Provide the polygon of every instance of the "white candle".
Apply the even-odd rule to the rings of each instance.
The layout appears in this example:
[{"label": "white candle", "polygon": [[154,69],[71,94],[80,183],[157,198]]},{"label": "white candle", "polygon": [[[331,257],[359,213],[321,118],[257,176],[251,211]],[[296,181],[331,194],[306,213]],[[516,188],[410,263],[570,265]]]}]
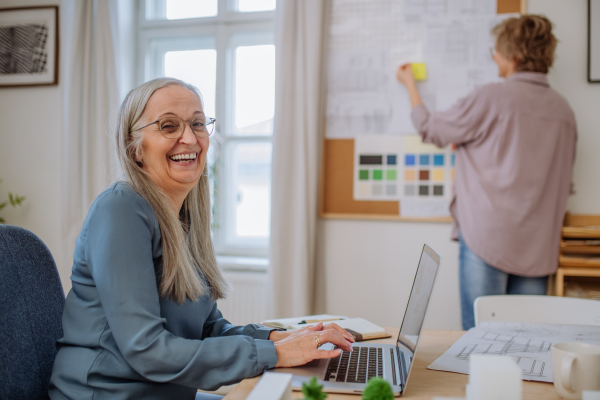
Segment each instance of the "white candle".
[{"label": "white candle", "polygon": [[481,355],[472,355],[469,359],[469,383],[466,388],[466,400],[522,400],[522,371],[511,357],[507,356]]}]

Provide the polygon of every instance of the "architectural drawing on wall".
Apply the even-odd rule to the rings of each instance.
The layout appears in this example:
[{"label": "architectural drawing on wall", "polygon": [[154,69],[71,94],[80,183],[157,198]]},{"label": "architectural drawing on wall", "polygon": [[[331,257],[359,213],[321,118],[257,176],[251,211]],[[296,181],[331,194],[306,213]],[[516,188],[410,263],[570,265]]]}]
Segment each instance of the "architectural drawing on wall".
[{"label": "architectural drawing on wall", "polygon": [[469,357],[473,354],[507,355],[512,357],[522,369],[524,379],[547,382],[553,382],[551,363],[551,347],[553,343],[562,342],[572,342],[578,340],[585,343],[598,344],[597,340],[600,336],[600,326],[533,324],[506,322],[485,322],[470,330],[456,342],[440,357],[427,368],[438,370],[463,373],[468,373]]},{"label": "architectural drawing on wall", "polygon": [[396,81],[395,72],[402,63],[426,62],[428,73],[427,81],[417,83],[425,104],[431,111],[445,109],[478,86],[499,80],[496,67],[488,52],[494,41],[489,30],[507,15],[496,15],[496,0],[333,0],[327,52],[327,79],[326,138],[350,138],[367,134],[417,134],[410,119],[411,107],[405,87]]}]

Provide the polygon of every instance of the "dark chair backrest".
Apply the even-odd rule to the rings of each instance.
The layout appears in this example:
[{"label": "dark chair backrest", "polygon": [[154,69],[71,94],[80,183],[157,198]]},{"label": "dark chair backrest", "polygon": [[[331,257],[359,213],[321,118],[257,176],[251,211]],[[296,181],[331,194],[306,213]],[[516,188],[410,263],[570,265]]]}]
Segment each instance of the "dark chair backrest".
[{"label": "dark chair backrest", "polygon": [[62,327],[62,316],[65,300],[64,293],[53,257],[43,242],[31,232],[19,227],[0,224],[0,399],[49,399],[48,387],[56,352],[56,341],[63,336]]}]

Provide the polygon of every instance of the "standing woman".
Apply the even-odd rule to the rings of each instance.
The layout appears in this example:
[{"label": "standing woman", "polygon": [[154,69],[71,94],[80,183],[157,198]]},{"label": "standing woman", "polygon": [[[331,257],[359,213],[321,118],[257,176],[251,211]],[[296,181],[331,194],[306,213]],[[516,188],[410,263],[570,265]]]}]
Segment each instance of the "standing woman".
[{"label": "standing woman", "polygon": [[452,238],[460,241],[460,287],[463,330],[474,326],[473,302],[478,296],[506,294],[545,294],[548,276],[557,270],[561,227],[571,184],[577,134],[574,114],[566,100],[549,86],[546,75],[553,62],[556,43],[551,22],[543,16],[524,15],[518,18],[510,18],[497,25],[492,32],[496,39],[493,57],[498,66],[500,77],[506,78],[505,82],[488,84],[475,90],[446,111],[430,113],[423,104],[408,64],[399,67],[396,78],[407,87],[412,105],[412,120],[424,141],[442,147],[452,143],[456,145],[456,174],[454,182],[454,195],[450,208],[455,221]]},{"label": "standing woman", "polygon": [[300,365],[314,359],[339,356],[340,350],[326,351],[317,349],[321,343],[331,342],[350,352],[352,337],[338,326],[322,324],[293,333],[273,331],[258,325],[234,326],[223,318],[216,301],[225,297],[228,286],[217,266],[210,236],[210,205],[205,161],[215,120],[205,116],[197,88],[175,79],[163,78],[144,83],[129,93],[120,109],[117,124],[117,150],[124,178],[99,195],[91,206],[76,243],[72,273],[72,289],[67,296],[63,317],[64,337],[60,339],[50,384],[51,399],[123,399],[213,399],[221,396],[196,394],[198,388],[210,390],[257,375],[270,368]]}]

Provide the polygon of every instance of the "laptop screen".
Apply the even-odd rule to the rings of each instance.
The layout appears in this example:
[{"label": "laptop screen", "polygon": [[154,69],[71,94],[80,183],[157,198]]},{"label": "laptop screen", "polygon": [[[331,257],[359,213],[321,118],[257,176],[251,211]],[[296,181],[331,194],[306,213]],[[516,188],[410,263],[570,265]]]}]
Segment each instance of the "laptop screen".
[{"label": "laptop screen", "polygon": [[425,243],[417,269],[416,274],[397,341],[398,356],[403,360],[399,360],[400,368],[400,373],[403,389],[412,365],[414,354],[422,328],[439,265],[440,261],[440,256]]}]

